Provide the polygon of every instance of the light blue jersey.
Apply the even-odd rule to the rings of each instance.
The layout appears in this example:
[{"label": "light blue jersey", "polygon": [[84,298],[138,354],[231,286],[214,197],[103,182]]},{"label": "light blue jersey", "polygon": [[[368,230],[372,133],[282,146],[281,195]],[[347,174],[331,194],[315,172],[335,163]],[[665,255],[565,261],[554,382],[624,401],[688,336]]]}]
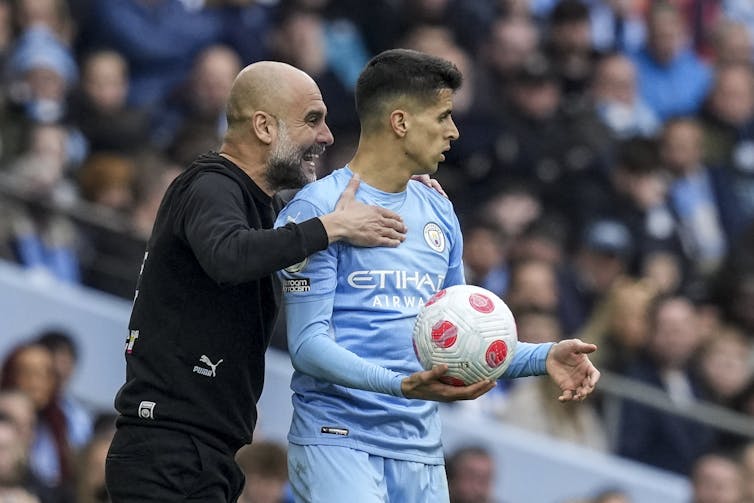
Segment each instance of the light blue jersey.
[{"label": "light blue jersey", "polygon": [[[294,413],[288,439],[291,443],[302,445],[342,445],[380,456],[430,464],[443,464],[437,402],[403,398],[400,387],[403,378],[422,369],[413,351],[411,335],[415,316],[428,298],[442,288],[464,283],[460,226],[449,200],[420,183],[411,181],[403,193],[386,193],[361,183],[355,198],[368,204],[381,206],[400,214],[408,229],[406,240],[396,248],[361,248],[339,242],[280,273],[286,303],[289,350],[295,371],[292,380]],[[290,221],[302,221],[331,212],[353,174],[347,166],[302,189],[280,214],[276,226],[281,226]],[[520,345],[506,375],[511,376],[544,374],[544,361],[550,345]]]}]

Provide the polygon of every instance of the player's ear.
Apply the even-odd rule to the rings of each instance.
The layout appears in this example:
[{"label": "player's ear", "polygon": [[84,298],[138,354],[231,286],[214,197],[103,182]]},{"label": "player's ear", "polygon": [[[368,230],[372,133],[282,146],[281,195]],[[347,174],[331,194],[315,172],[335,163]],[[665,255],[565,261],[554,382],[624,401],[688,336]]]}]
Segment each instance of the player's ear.
[{"label": "player's ear", "polygon": [[395,109],[390,115],[390,125],[395,134],[402,138],[408,131],[409,114],[405,111],[401,109]]},{"label": "player's ear", "polygon": [[251,121],[251,132],[262,142],[268,145],[272,142],[274,134],[272,129],[277,127],[275,119],[268,113],[261,111],[256,111],[253,115]]}]

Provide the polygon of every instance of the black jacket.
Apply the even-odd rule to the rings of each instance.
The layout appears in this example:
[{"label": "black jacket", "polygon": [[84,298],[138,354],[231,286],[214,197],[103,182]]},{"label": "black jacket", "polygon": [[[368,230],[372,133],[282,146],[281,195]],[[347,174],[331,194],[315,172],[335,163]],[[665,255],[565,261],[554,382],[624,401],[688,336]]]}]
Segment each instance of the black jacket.
[{"label": "black jacket", "polygon": [[321,221],[316,219],[272,230],[275,217],[271,199],[241,169],[215,152],[200,157],[172,183],[162,201],[148,246],[138,285],[126,342],[127,381],[116,396],[115,405],[119,412],[118,425],[134,424],[169,428],[184,431],[227,452],[233,452],[250,441],[256,420],[256,405],[262,390],[264,375],[264,356],[272,331],[279,304],[279,290],[273,273],[327,247],[328,239]]}]

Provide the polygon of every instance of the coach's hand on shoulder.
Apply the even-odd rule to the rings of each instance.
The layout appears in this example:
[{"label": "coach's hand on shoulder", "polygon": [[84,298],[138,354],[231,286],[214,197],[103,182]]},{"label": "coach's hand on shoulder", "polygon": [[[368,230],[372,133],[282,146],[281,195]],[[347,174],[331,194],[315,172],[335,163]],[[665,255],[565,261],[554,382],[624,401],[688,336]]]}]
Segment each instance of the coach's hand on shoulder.
[{"label": "coach's hand on shoulder", "polygon": [[595,368],[587,355],[597,350],[597,345],[585,343],[578,339],[567,339],[554,344],[547,355],[546,366],[548,374],[559,386],[562,393],[558,398],[561,402],[583,400],[593,391],[601,373]]},{"label": "coach's hand on shoulder", "polygon": [[447,370],[447,365],[443,364],[434,366],[429,370],[417,372],[402,380],[401,390],[406,398],[416,398],[444,402],[475,399],[491,390],[495,387],[495,382],[486,380],[467,386],[455,386],[444,383],[440,380]]},{"label": "coach's hand on shoulder", "polygon": [[415,175],[411,177],[411,179],[419,182],[436,191],[441,195],[447,198],[448,197],[441,184],[436,179],[432,178],[427,173],[422,175]]},{"label": "coach's hand on shoulder", "polygon": [[355,246],[368,247],[381,246],[396,247],[405,240],[405,236],[407,229],[401,217],[396,213],[381,207],[368,205],[356,200],[355,195],[360,182],[359,176],[355,174],[339,199],[333,212],[320,217],[327,233],[330,243],[340,240],[344,240]]}]

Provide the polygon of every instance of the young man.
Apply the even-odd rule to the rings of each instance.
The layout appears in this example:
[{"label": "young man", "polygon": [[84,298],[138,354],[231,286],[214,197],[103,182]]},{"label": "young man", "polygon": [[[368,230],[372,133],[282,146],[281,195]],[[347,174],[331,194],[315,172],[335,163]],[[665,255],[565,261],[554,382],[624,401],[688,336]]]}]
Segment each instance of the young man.
[{"label": "young man", "polygon": [[[328,213],[353,174],[362,176],[358,199],[399,213],[408,227],[407,240],[394,250],[361,248],[337,243],[281,273],[287,308],[289,347],[295,371],[292,381],[294,413],[289,436],[289,478],[298,502],[448,502],[437,401],[475,398],[495,386],[487,380],[461,389],[440,382],[446,365],[422,372],[412,349],[411,333],[414,319],[424,301],[441,288],[464,283],[461,232],[450,201],[410,179],[414,175],[434,173],[458,133],[451,116],[453,92],[461,85],[461,75],[452,63],[414,51],[392,49],[373,58],[359,77],[356,91],[357,109],[362,129],[358,149],[350,164],[300,191],[279,216],[277,226]],[[506,377],[549,373],[563,391],[561,400],[581,400],[592,391],[599,375],[586,355],[597,348],[574,339],[556,344],[520,344]]]},{"label": "young man", "polygon": [[243,476],[234,460],[234,453],[251,439],[264,377],[264,356],[277,312],[279,293],[273,273],[342,238],[360,246],[396,246],[403,240],[404,226],[397,214],[353,200],[358,181],[350,181],[332,212],[272,230],[275,214],[272,197],[279,188],[300,186],[314,179],[315,159],[334,140],[325,122],[326,108],[316,83],[304,72],[279,62],[258,62],[242,70],[233,84],[227,109],[228,129],[219,153],[203,154],[171,184],[163,199],[148,245],[136,294],[125,349],[127,380],[115,399],[118,429],[109,451],[106,466],[107,489],[113,503],[184,501],[219,502],[235,501],[243,488]]}]

